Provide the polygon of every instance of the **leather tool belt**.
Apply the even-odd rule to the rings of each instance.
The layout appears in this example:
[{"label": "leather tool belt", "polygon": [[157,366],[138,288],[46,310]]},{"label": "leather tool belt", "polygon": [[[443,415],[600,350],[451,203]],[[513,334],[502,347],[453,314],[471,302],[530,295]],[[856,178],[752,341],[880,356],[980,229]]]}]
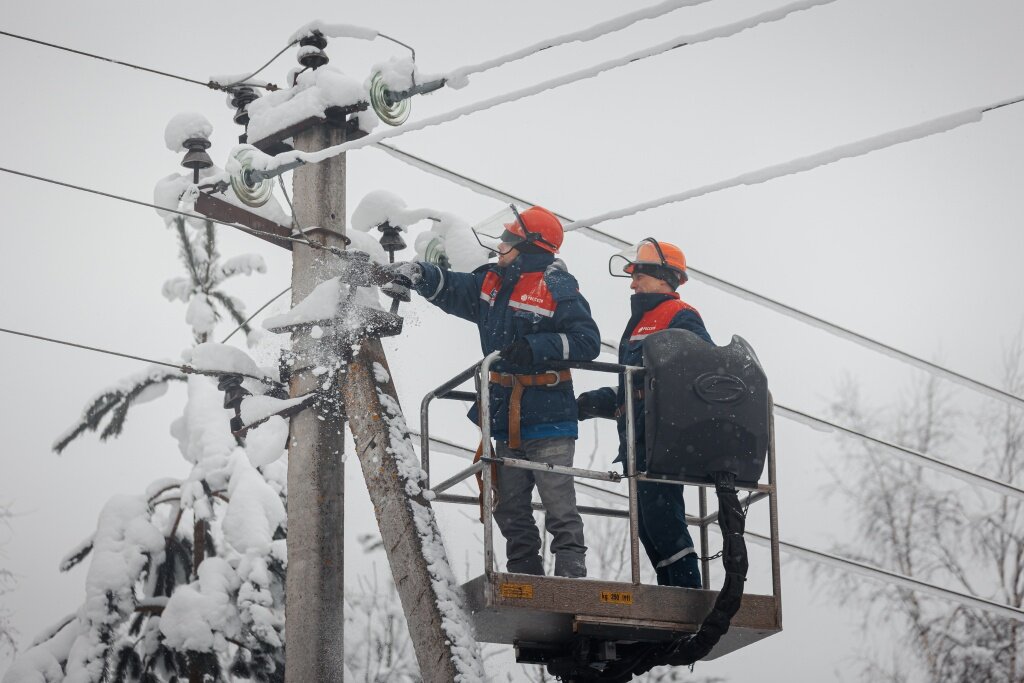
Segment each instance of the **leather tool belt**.
[{"label": "leather tool belt", "polygon": [[[508,442],[509,448],[519,448],[521,444],[521,401],[523,392],[526,387],[553,387],[572,380],[571,370],[551,371],[533,375],[515,375],[506,373],[490,372],[489,379],[491,383],[512,388],[509,407],[509,433]],[[480,521],[483,522],[483,477],[480,471],[475,476],[479,490]],[[497,503],[496,485],[498,474],[498,467],[493,462],[490,466],[492,483],[493,503]],[[483,450],[482,440],[476,452],[473,462],[477,462],[481,459]]]},{"label": "leather tool belt", "polygon": [[551,371],[533,375],[518,375],[503,373],[491,372],[489,378],[491,383],[506,387],[511,387],[512,391],[509,404],[508,447],[515,449],[521,447],[521,402],[523,393],[526,387],[553,387],[572,380],[571,370]]}]

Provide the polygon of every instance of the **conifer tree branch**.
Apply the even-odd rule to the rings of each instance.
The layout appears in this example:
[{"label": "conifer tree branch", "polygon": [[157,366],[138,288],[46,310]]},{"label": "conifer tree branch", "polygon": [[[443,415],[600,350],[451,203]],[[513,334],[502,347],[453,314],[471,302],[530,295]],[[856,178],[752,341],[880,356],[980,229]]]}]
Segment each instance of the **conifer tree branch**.
[{"label": "conifer tree branch", "polygon": [[243,311],[239,310],[231,297],[219,291],[214,290],[208,294],[221,304],[239,327],[248,335],[252,330]]},{"label": "conifer tree branch", "polygon": [[187,232],[185,219],[179,216],[175,221],[180,243],[180,254],[192,279],[195,288],[201,288],[202,280],[198,271],[198,266],[190,239]]}]

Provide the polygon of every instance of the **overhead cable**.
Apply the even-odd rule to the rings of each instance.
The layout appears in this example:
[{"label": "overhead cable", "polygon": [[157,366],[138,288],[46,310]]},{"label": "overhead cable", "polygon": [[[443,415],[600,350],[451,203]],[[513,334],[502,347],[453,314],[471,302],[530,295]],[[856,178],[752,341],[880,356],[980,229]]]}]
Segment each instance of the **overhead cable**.
[{"label": "overhead cable", "polygon": [[577,221],[565,227],[566,232],[622,218],[665,205],[684,201],[742,185],[756,185],[773,179],[814,169],[842,160],[859,156],[907,142],[950,131],[965,125],[981,121],[985,113],[1024,101],[1024,96],[1018,96],[932,119],[910,126],[890,131],[799,158],[766,167],[686,191],[668,195]]},{"label": "overhead cable", "polygon": [[[0,167],[0,171],[27,178],[121,201],[185,217],[209,221],[215,224],[231,227],[261,238],[267,238],[268,234],[240,224],[223,221],[192,212],[183,211],[90,188],[73,184],[4,167]],[[313,241],[274,234],[268,236],[277,240],[281,240],[301,244],[316,249],[321,249],[336,253],[336,249]]]},{"label": "overhead cable", "polygon": [[467,82],[468,76],[490,70],[528,57],[547,49],[575,42],[587,42],[621,30],[641,21],[657,18],[681,8],[699,5],[711,0],[664,0],[663,2],[598,23],[587,28],[537,42],[528,46],[476,64],[463,66],[446,72],[443,76],[450,88],[462,88]]},{"label": "overhead cable", "polygon": [[924,453],[864,433],[855,429],[775,403],[774,408],[775,414],[819,431],[839,431],[847,435],[861,439],[882,447],[897,457],[914,465],[926,468],[949,476],[974,486],[981,487],[1024,502],[1024,490],[1010,484],[981,475],[938,459]]},{"label": "overhead cable", "polygon": [[[825,552],[811,549],[801,545],[780,540],[779,547],[780,551],[801,559],[826,565],[847,572],[958,604],[996,614],[1003,617],[1024,622],[1024,610],[1008,605],[985,599],[870,565],[856,560]],[[585,488],[597,489],[601,494],[599,497],[616,499],[628,505],[628,496],[619,492],[591,485]],[[753,543],[760,546],[770,548],[772,540],[768,537],[748,530],[743,535]],[[465,452],[470,459],[475,452],[471,449],[459,446],[448,440],[431,437],[430,441],[450,448],[454,447]],[[579,487],[583,482],[576,482]]]},{"label": "overhead cable", "polygon": [[139,361],[161,366],[173,368],[185,374],[196,374],[212,376],[238,375],[259,381],[272,386],[282,386],[281,383],[268,377],[251,375],[241,372],[200,369],[187,364],[175,364],[164,361],[160,361],[138,356],[53,338],[4,328],[0,328],[0,332],[48,342],[103,354]]},{"label": "overhead cable", "polygon": [[[937,377],[951,381],[1016,407],[1024,407],[1024,398],[949,369],[834,323],[725,280],[688,264],[687,273],[691,279],[767,308],[836,336],[925,371]],[[376,147],[402,162],[486,196],[505,202],[515,202],[531,205],[535,203],[490,185],[461,174],[385,143],[377,143]],[[617,248],[629,247],[634,243],[597,228],[582,226],[576,229],[581,234]],[[560,213],[554,212],[563,222],[573,223],[572,219]],[[611,351],[616,353],[617,345],[608,342]]]},{"label": "overhead cable", "polygon": [[265,303],[240,324],[230,333],[223,339],[221,343],[227,343],[236,333],[242,329],[260,313],[272,304],[282,296],[291,290],[290,285]]},{"label": "overhead cable", "polygon": [[[780,551],[810,561],[829,566],[873,580],[882,582],[974,609],[978,609],[1017,621],[1024,621],[1024,611],[1019,608],[985,599],[961,592],[945,588],[911,577],[832,554],[807,548],[797,544],[780,541],[779,546]],[[763,547],[770,547],[770,538],[748,531],[744,534],[750,541]]]},{"label": "overhead cable", "polygon": [[[896,457],[913,465],[923,467],[957,479],[973,486],[984,488],[1002,495],[1024,501],[1024,490],[1010,484],[961,468],[929,455],[888,441],[816,416],[774,402],[774,414],[819,431],[839,431],[847,435],[868,441],[886,449]],[[601,339],[601,347],[614,355],[617,351],[617,345],[610,341]]]},{"label": "overhead cable", "polygon": [[794,13],[830,3],[837,0],[800,0],[773,10],[767,11],[739,21],[690,35],[685,35],[649,48],[575,72],[465,106],[385,131],[381,131],[315,152],[290,151],[267,160],[263,169],[268,171],[293,162],[318,163],[346,152],[415,131],[449,122],[464,116],[527,97],[555,88],[596,76],[606,71],[681,47],[732,36],[765,23],[782,20]]},{"label": "overhead cable", "polygon": [[291,46],[290,45],[282,50],[262,67],[249,76],[229,85],[224,85],[211,80],[206,82],[163,71],[98,55],[68,47],[5,31],[0,31],[1,35],[95,59],[162,76],[198,85],[217,90],[227,90],[233,87],[243,85],[250,87],[258,87],[273,90],[277,87],[270,84],[248,83],[246,81],[259,73]]}]

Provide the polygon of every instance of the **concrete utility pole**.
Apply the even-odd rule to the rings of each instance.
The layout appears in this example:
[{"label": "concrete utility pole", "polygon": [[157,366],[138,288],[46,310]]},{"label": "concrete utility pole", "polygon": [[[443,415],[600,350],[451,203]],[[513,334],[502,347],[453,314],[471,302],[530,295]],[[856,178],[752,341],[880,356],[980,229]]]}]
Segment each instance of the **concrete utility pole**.
[{"label": "concrete utility pole", "polygon": [[[292,417],[289,440],[288,489],[288,567],[286,579],[286,683],[324,683],[344,680],[344,408],[338,403],[323,402]],[[295,170],[293,184],[295,218],[301,228],[318,227],[306,234],[312,239],[330,246],[344,247],[346,162],[343,154],[319,164],[306,165]],[[317,285],[341,273],[341,261],[329,252],[295,244],[293,249],[292,304],[300,303]],[[293,348],[296,358],[289,391],[292,398],[315,391],[322,380],[311,371],[338,350],[323,349],[319,340],[312,339],[308,331],[293,332]],[[316,151],[345,141],[345,130],[319,123],[295,135],[294,147],[302,151]]]},{"label": "concrete utility pole", "polygon": [[[421,472],[390,375],[379,336],[399,332],[401,320],[391,313],[363,308],[346,299],[337,313],[338,321],[321,321],[327,333],[314,340],[306,323],[278,329],[291,331],[294,364],[289,387],[291,398],[316,393],[321,396],[313,406],[292,417],[288,445],[288,534],[286,683],[333,683],[344,680],[344,477],[343,456],[345,413],[349,411],[354,441],[404,611],[423,680],[427,683],[471,683],[483,680],[482,662],[459,587],[455,584],[431,507],[421,488]],[[307,239],[331,248],[344,249],[346,158],[342,155],[294,169],[294,219]],[[297,305],[320,284],[335,277],[348,284],[366,286],[386,284],[388,277],[380,265],[293,243],[292,304]],[[348,116],[368,106],[364,103],[340,103],[326,109],[325,117],[303,120],[252,144],[268,153],[276,153],[291,140],[295,150],[315,153],[360,133]],[[196,199],[197,210],[252,227],[270,241],[290,230],[205,194]],[[316,33],[301,40],[300,63],[312,71],[328,63],[325,37]],[[314,367],[338,368],[334,397],[323,383],[329,375],[314,376]],[[254,98],[237,96],[233,102],[240,108],[235,121],[248,123],[245,105]]]}]

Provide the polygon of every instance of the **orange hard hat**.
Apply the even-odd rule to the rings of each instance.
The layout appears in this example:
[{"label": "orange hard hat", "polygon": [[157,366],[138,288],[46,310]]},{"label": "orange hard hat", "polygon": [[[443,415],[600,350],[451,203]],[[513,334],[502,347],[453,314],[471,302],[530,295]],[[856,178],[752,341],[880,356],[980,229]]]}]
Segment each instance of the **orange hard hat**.
[{"label": "orange hard hat", "polygon": [[534,206],[517,214],[519,219],[505,224],[506,236],[510,234],[516,237],[521,241],[529,242],[546,251],[557,253],[564,239],[564,234],[561,222],[551,211],[539,206]]},{"label": "orange hard hat", "polygon": [[[653,238],[646,238],[640,242],[612,256],[609,260],[609,271],[613,276],[624,277],[638,272],[665,280],[675,287],[688,280],[685,256],[679,247],[671,243],[658,241]],[[621,276],[616,270],[626,274]]]}]

